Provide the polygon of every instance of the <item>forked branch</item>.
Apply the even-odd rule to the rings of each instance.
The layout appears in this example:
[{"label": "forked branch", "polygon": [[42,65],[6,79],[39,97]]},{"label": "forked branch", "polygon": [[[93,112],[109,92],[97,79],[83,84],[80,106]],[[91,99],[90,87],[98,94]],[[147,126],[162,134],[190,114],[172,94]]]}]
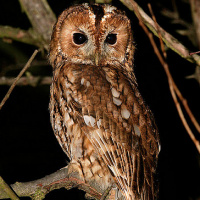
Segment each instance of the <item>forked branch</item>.
[{"label": "forked branch", "polygon": [[[196,55],[198,54],[190,55],[189,54],[189,50],[175,38],[158,25],[158,24],[156,25],[151,17],[149,17],[137,3],[133,0],[120,0],[127,8],[134,12],[138,19],[144,24],[158,37],[159,37],[158,34],[160,32],[161,37],[164,42],[166,45],[167,46],[178,54],[185,59],[191,62],[196,63],[199,67],[200,65],[200,56]],[[158,31],[157,27],[159,27],[159,31]]]}]

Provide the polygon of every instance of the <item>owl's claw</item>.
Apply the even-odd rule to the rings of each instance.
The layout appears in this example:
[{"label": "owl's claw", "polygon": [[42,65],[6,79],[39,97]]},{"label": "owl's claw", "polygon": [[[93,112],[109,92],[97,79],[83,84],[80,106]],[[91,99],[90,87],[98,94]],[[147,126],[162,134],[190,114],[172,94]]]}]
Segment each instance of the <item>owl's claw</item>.
[{"label": "owl's claw", "polygon": [[115,186],[115,184],[113,184],[105,190],[100,199],[101,200],[118,200],[118,190]]}]

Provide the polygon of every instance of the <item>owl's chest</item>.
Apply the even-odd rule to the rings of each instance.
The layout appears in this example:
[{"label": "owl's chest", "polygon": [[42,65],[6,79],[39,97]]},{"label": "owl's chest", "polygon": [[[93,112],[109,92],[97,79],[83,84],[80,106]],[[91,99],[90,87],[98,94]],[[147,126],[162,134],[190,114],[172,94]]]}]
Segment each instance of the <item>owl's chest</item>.
[{"label": "owl's chest", "polygon": [[104,71],[98,69],[93,66],[89,66],[79,67],[75,66],[77,67],[70,67],[66,69],[63,71],[63,75],[60,79],[60,82],[62,86],[61,91],[63,98],[65,98],[68,104],[72,108],[76,110],[84,107],[91,106],[102,106],[106,105],[109,100],[112,96],[111,91],[111,83],[106,79],[106,75]]}]

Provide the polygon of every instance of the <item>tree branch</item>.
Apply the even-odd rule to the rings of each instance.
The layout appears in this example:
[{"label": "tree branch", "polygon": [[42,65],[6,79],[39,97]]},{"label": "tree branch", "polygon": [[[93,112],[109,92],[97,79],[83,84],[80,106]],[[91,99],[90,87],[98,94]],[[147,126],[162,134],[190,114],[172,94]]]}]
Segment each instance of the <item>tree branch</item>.
[{"label": "tree branch", "polygon": [[8,38],[17,41],[32,45],[36,46],[40,48],[41,48],[41,44],[37,38],[37,34],[31,29],[27,30],[23,30],[19,28],[15,28],[8,26],[0,26],[0,38]]},{"label": "tree branch", "polygon": [[13,200],[19,200],[19,199],[16,195],[12,190],[3,179],[0,175],[0,195],[2,195],[8,198],[11,198]]},{"label": "tree branch", "polygon": [[[166,57],[166,53],[163,47],[163,42],[161,38],[160,37],[160,29],[157,27],[159,39],[160,39],[161,47],[163,56],[161,54],[153,38],[153,37],[152,33],[150,33],[144,24],[142,20],[142,18],[139,12],[137,5],[134,5],[135,13],[136,11],[139,21],[139,23],[148,37],[151,43],[155,53],[163,67],[168,78],[168,81],[171,94],[178,112],[180,118],[185,128],[194,144],[195,144],[196,148],[200,154],[200,142],[196,139],[189,126],[183,114],[182,110],[178,101],[176,97],[176,95],[179,97],[187,112],[190,117],[191,121],[193,122],[198,131],[199,131],[199,125],[195,118],[192,119],[190,115],[191,113],[193,117],[194,117],[192,113],[189,108],[190,107],[186,104],[186,100],[183,97],[177,86],[174,81],[172,76],[169,70],[168,64],[167,63],[164,58],[167,58]],[[152,13],[154,20],[155,18],[155,17],[151,8],[150,3],[149,5],[150,11]],[[155,22],[155,26],[158,26],[156,22],[156,19]],[[188,110],[186,109],[189,109],[190,113],[188,113]],[[194,120],[195,119],[195,124],[194,121]]]},{"label": "tree branch", "polygon": [[193,63],[195,63],[200,66],[200,56],[196,55],[197,54],[191,55],[189,55],[189,51],[185,46],[181,44],[178,40],[168,33],[158,25],[156,26],[154,22],[138,5],[135,1],[131,0],[120,0],[124,5],[132,11],[134,11],[134,12],[138,19],[140,14],[140,18],[145,25],[158,37],[158,31],[157,27],[158,27],[161,34],[161,37],[162,39],[168,47],[174,51],[182,57],[189,61]]},{"label": "tree branch", "polygon": [[[102,194],[100,193],[95,189],[81,180],[80,179],[76,172],[68,168],[70,167],[68,166],[65,168],[63,168],[43,178],[33,181],[21,183],[20,182],[16,182],[16,183],[11,185],[11,187],[19,197],[30,197],[33,199],[44,199],[46,194],[53,190],[63,188],[63,187],[67,189],[68,190],[75,187],[88,193],[94,198],[96,199],[100,199]],[[9,196],[0,189],[0,199],[8,198]]]},{"label": "tree branch", "polygon": [[27,69],[30,67],[31,63],[37,54],[38,52],[38,50],[35,50],[34,52],[24,67],[16,78],[13,83],[9,89],[7,93],[3,99],[0,104],[0,111],[1,109],[9,97],[12,92],[18,81]]},{"label": "tree branch", "polygon": [[[16,85],[21,86],[25,86],[30,85],[34,87],[38,85],[50,85],[52,81],[52,77],[48,76],[43,76],[45,77],[40,76],[36,76],[28,75],[25,77],[21,77],[17,83]],[[14,83],[15,78],[13,77],[6,77],[2,76],[4,77],[0,77],[0,85],[12,85],[13,81]]]},{"label": "tree branch", "polygon": [[200,0],[190,0],[191,12],[193,20],[196,33],[197,43],[198,41],[198,46],[200,49],[200,19],[199,21],[200,17]]},{"label": "tree branch", "polygon": [[19,0],[20,3],[23,10],[24,10],[28,17],[32,25],[35,32],[41,37],[41,41],[44,46],[45,49],[47,50],[49,46],[50,39],[52,31],[52,29],[56,21],[56,18],[53,12],[49,6],[46,0],[31,0],[33,1],[27,0]]}]

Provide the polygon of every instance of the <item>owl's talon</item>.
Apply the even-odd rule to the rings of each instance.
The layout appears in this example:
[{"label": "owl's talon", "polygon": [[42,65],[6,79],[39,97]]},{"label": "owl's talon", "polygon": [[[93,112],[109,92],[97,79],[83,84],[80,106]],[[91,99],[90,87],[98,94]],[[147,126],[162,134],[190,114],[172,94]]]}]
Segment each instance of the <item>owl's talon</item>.
[{"label": "owl's talon", "polygon": [[113,184],[105,190],[100,199],[101,200],[117,200],[117,195],[116,194],[117,192],[117,188],[114,188],[114,184]]}]

